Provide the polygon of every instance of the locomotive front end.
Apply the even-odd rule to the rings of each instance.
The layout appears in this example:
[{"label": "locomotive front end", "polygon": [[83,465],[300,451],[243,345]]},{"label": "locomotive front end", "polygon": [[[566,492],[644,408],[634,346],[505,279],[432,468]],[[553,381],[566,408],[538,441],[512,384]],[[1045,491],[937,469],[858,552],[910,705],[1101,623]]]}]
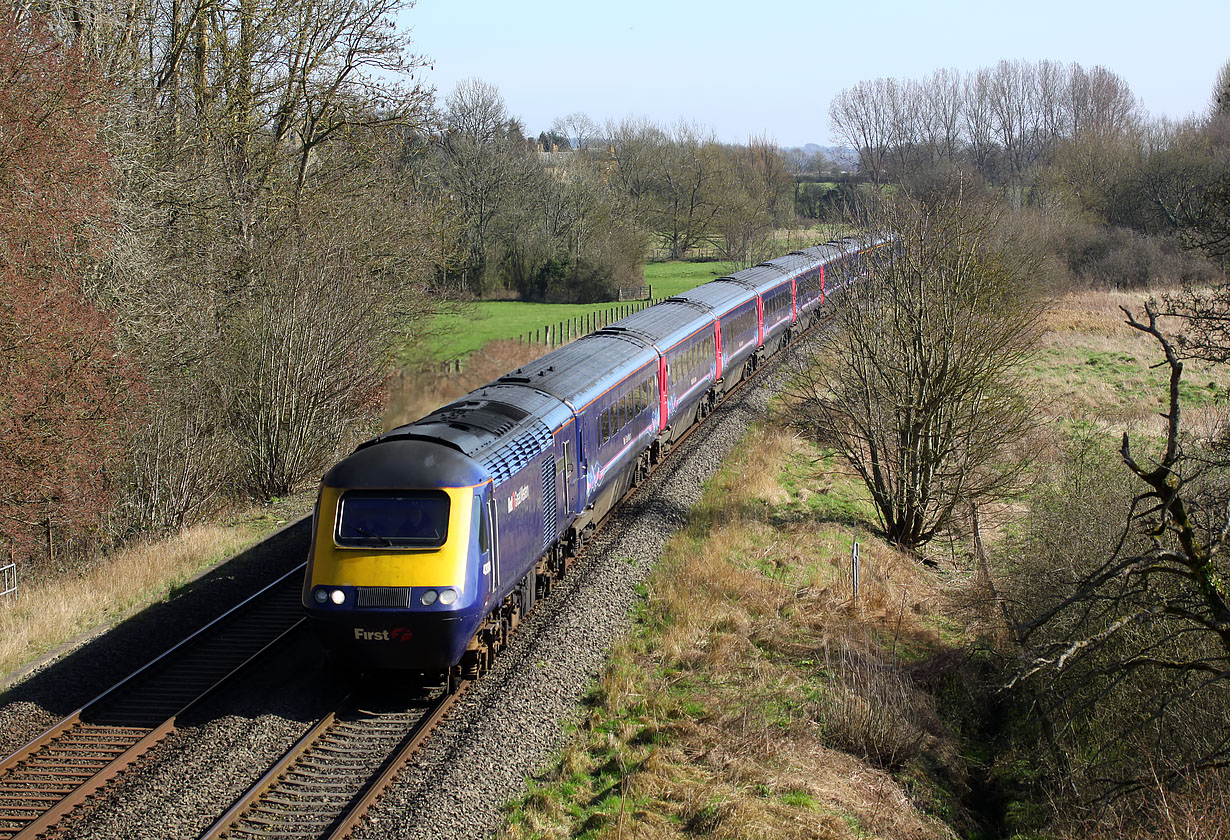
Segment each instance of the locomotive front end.
[{"label": "locomotive front end", "polygon": [[488,610],[491,567],[487,506],[491,484],[484,470],[467,457],[445,445],[423,440],[387,440],[362,447],[323,477],[313,525],[313,540],[303,592],[304,609],[322,626],[329,644],[347,664],[362,668],[440,671],[457,663]]}]

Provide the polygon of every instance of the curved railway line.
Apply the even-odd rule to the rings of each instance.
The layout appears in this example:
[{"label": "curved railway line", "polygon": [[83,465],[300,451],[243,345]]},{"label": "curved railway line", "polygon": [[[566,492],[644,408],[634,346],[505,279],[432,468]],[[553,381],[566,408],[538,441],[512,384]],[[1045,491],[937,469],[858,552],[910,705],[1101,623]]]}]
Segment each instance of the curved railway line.
[{"label": "curved railway line", "polygon": [[[45,835],[70,814],[90,806],[89,799],[129,769],[176,728],[176,719],[203,701],[275,646],[295,634],[305,621],[299,599],[304,565],[299,565],[0,762],[0,840],[22,840]],[[421,691],[417,699],[359,687],[312,727],[200,837],[205,838],[343,838],[350,834],[473,681],[463,679],[450,694],[442,688]],[[751,372],[723,398],[725,403],[778,364],[781,353]],[[645,485],[643,480],[632,487],[600,523],[597,532]],[[697,422],[672,447],[672,455],[705,423]],[[652,471],[656,472],[673,460],[668,454]],[[565,564],[568,569],[584,551],[583,547]],[[824,327],[822,321],[804,336]]]}]

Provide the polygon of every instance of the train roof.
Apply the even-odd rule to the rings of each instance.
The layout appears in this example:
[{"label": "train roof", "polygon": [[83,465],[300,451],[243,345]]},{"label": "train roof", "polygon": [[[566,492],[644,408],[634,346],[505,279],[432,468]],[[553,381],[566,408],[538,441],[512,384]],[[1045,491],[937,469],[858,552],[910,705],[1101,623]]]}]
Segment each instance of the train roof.
[{"label": "train roof", "polygon": [[716,282],[733,282],[747,285],[762,294],[769,289],[779,284],[785,275],[783,269],[770,264],[762,264],[741,271],[729,276],[720,278]]},{"label": "train roof", "polygon": [[659,304],[639,311],[623,318],[604,328],[601,332],[627,333],[641,338],[662,350],[669,349],[698,330],[708,327],[711,335],[712,331],[713,316],[710,309],[694,302],[672,298]]},{"label": "train roof", "polygon": [[368,442],[327,471],[322,480],[322,485],[350,489],[387,489],[413,487],[435,488],[475,486],[488,480],[488,470],[465,454],[441,442],[421,439],[377,439]]},{"label": "train roof", "polygon": [[394,429],[363,445],[360,449],[393,442],[412,440],[437,443],[452,448],[470,458],[485,470],[485,475],[499,483],[513,474],[552,444],[554,430],[571,420],[571,411],[559,400],[546,393],[532,388],[492,383],[432,412],[420,420]]},{"label": "train roof", "polygon": [[799,274],[819,264],[820,260],[814,256],[799,252],[792,253],[767,261],[764,265],[777,267],[788,276]]},{"label": "train roof", "polygon": [[860,237],[850,236],[829,241],[794,253],[799,254],[828,263],[859,251],[876,247],[883,244],[888,240],[869,237]]},{"label": "train roof", "polygon": [[496,384],[526,385],[562,400],[578,411],[624,379],[657,359],[657,352],[643,339],[631,334],[601,331],[581,338],[549,353],[500,378]]},{"label": "train roof", "polygon": [[720,317],[740,305],[756,298],[756,293],[744,284],[725,282],[719,280],[704,284],[682,294],[673,297],[667,300],[678,302],[692,302]]}]

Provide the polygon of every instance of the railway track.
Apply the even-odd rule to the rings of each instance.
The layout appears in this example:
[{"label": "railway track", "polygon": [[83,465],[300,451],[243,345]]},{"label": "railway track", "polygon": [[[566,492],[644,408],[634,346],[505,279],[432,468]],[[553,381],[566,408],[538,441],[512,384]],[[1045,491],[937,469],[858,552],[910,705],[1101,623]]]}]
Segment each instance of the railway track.
[{"label": "railway track", "polygon": [[347,697],[336,711],[327,715],[293,747],[211,827],[201,836],[201,840],[224,838],[302,838],[306,840],[330,840],[347,837],[362,817],[379,798],[468,686],[464,683],[451,693],[438,689],[407,710],[404,694],[394,691],[358,699]]},{"label": "railway track", "polygon": [[24,840],[46,834],[176,729],[176,719],[211,695],[304,622],[298,596],[304,567],[300,565],[79,709],[0,762],[0,840]]}]

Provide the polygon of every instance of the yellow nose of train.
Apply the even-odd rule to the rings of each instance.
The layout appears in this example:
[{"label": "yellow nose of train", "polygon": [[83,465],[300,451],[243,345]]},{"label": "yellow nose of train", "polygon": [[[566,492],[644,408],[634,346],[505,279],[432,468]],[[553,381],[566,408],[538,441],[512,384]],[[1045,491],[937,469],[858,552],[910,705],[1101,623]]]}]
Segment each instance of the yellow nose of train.
[{"label": "yellow nose of train", "polygon": [[484,470],[467,456],[445,446],[422,440],[389,440],[362,448],[330,470],[322,480],[303,595],[304,608],[322,624],[334,647],[342,647],[349,662],[364,667],[439,669],[457,662],[486,611],[490,589],[487,580],[491,565],[484,552],[481,516],[491,483]]}]

